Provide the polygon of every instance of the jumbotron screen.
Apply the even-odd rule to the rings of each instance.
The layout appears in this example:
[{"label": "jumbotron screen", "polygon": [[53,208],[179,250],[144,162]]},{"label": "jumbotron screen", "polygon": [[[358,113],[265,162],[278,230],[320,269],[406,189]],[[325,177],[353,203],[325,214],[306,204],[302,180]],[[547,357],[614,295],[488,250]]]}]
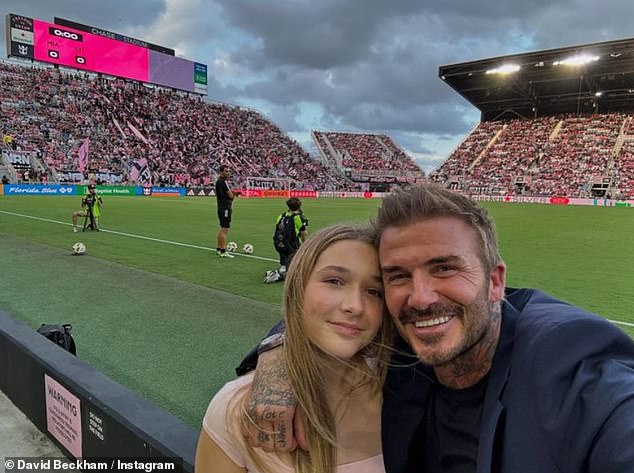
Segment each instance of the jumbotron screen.
[{"label": "jumbotron screen", "polygon": [[207,94],[207,66],[142,46],[91,33],[64,25],[50,23],[13,14],[7,15],[8,55],[33,59],[44,62],[116,76],[202,94]]}]

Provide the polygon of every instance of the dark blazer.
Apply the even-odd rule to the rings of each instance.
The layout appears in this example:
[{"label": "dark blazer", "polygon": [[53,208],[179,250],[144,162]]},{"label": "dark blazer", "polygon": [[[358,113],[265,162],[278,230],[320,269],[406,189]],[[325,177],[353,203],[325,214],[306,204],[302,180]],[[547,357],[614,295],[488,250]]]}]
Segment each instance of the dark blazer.
[{"label": "dark blazer", "polygon": [[[536,290],[524,289],[507,289],[502,318],[501,336],[490,374],[483,407],[479,441],[477,473],[634,473],[634,343],[629,336],[604,319]],[[383,453],[387,473],[423,473],[424,431],[430,386],[434,381],[430,369],[419,364],[407,344],[401,339],[396,342],[399,351],[395,356],[385,385],[382,418]]]}]

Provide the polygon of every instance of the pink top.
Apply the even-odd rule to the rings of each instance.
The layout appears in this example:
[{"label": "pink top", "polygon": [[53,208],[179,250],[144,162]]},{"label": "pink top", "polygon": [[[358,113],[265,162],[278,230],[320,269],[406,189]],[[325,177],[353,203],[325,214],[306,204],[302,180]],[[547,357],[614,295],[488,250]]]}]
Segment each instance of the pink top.
[{"label": "pink top", "polygon": [[[247,453],[245,442],[240,433],[238,416],[233,414],[227,419],[227,409],[231,401],[239,390],[243,387],[250,385],[253,379],[253,374],[248,374],[226,384],[213,398],[207,410],[203,420],[203,428],[207,433],[236,465],[243,467],[250,473],[258,473],[259,471],[255,466]],[[337,466],[336,473],[385,473],[382,454],[365,459]],[[276,453],[267,453],[260,449],[255,449],[258,459],[272,471],[282,473],[293,473],[294,469],[290,464],[284,463]],[[231,423],[228,429],[227,420]]]}]

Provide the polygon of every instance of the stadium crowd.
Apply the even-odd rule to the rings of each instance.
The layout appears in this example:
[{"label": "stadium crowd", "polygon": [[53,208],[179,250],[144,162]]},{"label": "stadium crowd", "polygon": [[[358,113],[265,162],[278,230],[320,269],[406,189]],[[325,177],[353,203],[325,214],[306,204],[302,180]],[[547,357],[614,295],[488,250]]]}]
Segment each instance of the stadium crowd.
[{"label": "stadium crowd", "polygon": [[333,190],[350,188],[354,184],[335,169],[326,167],[313,158],[276,126],[256,111],[235,106],[210,102],[186,93],[147,86],[140,83],[79,72],[70,72],[48,67],[30,67],[1,62],[0,67],[0,101],[2,109],[1,128],[12,150],[33,151],[54,175],[81,180],[83,170],[77,158],[79,146],[89,137],[88,172],[123,176],[123,182],[133,182],[137,176],[132,169],[148,165],[153,183],[171,185],[210,185],[215,177],[215,169],[222,163],[231,166],[238,185],[248,176],[261,177],[289,177],[296,183],[296,187]]},{"label": "stadium crowd", "polygon": [[[142,183],[151,181],[154,185],[211,186],[220,164],[227,164],[232,171],[234,186],[245,186],[247,177],[290,178],[292,188],[322,190],[357,190],[363,187],[351,179],[363,175],[374,181],[395,176],[418,179],[425,175],[411,158],[386,135],[378,134],[313,131],[312,136],[323,159],[314,159],[278,127],[256,111],[236,106],[210,102],[191,94],[88,73],[1,61],[0,66],[0,130],[4,138],[0,144],[14,169],[7,169],[7,159],[0,163],[3,172],[19,182],[81,182],[88,179],[103,183]],[[603,195],[626,198],[634,197],[634,123],[630,115],[615,113],[587,116],[563,115],[504,121],[492,121],[479,123],[440,167],[429,178],[465,192],[499,195],[518,193],[549,196],[588,197],[594,195],[593,182],[601,180],[610,182]],[[79,159],[81,145],[87,148],[87,163]],[[395,178],[392,182],[412,182]],[[20,160],[28,155],[27,164]]]},{"label": "stadium crowd", "polygon": [[326,155],[327,160],[348,171],[358,174],[368,171],[382,172],[386,175],[394,175],[414,177],[422,177],[423,173],[410,157],[392,141],[388,135],[375,134],[313,131],[313,136],[322,154]]},{"label": "stadium crowd", "polygon": [[603,192],[608,196],[627,198],[634,196],[632,189],[634,163],[631,142],[634,137],[634,126],[629,115],[615,113],[586,116],[563,115],[505,121],[480,123],[437,170],[430,175],[431,179],[471,193],[503,194],[524,193],[547,196],[588,197],[593,195],[593,181],[605,178],[612,184]]}]

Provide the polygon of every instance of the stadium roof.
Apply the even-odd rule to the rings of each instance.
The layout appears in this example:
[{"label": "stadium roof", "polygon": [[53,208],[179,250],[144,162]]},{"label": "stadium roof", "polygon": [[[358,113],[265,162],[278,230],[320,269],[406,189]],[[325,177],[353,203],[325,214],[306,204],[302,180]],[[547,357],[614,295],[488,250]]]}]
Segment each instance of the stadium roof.
[{"label": "stadium roof", "polygon": [[[481,111],[481,119],[485,121],[517,117],[531,117],[563,113],[585,114],[601,112],[634,111],[634,38],[576,46],[498,57],[439,67],[439,77]],[[576,65],[557,63],[572,58],[578,58],[584,56],[588,62]],[[504,73],[498,68],[509,65],[520,66],[517,70]]]}]

